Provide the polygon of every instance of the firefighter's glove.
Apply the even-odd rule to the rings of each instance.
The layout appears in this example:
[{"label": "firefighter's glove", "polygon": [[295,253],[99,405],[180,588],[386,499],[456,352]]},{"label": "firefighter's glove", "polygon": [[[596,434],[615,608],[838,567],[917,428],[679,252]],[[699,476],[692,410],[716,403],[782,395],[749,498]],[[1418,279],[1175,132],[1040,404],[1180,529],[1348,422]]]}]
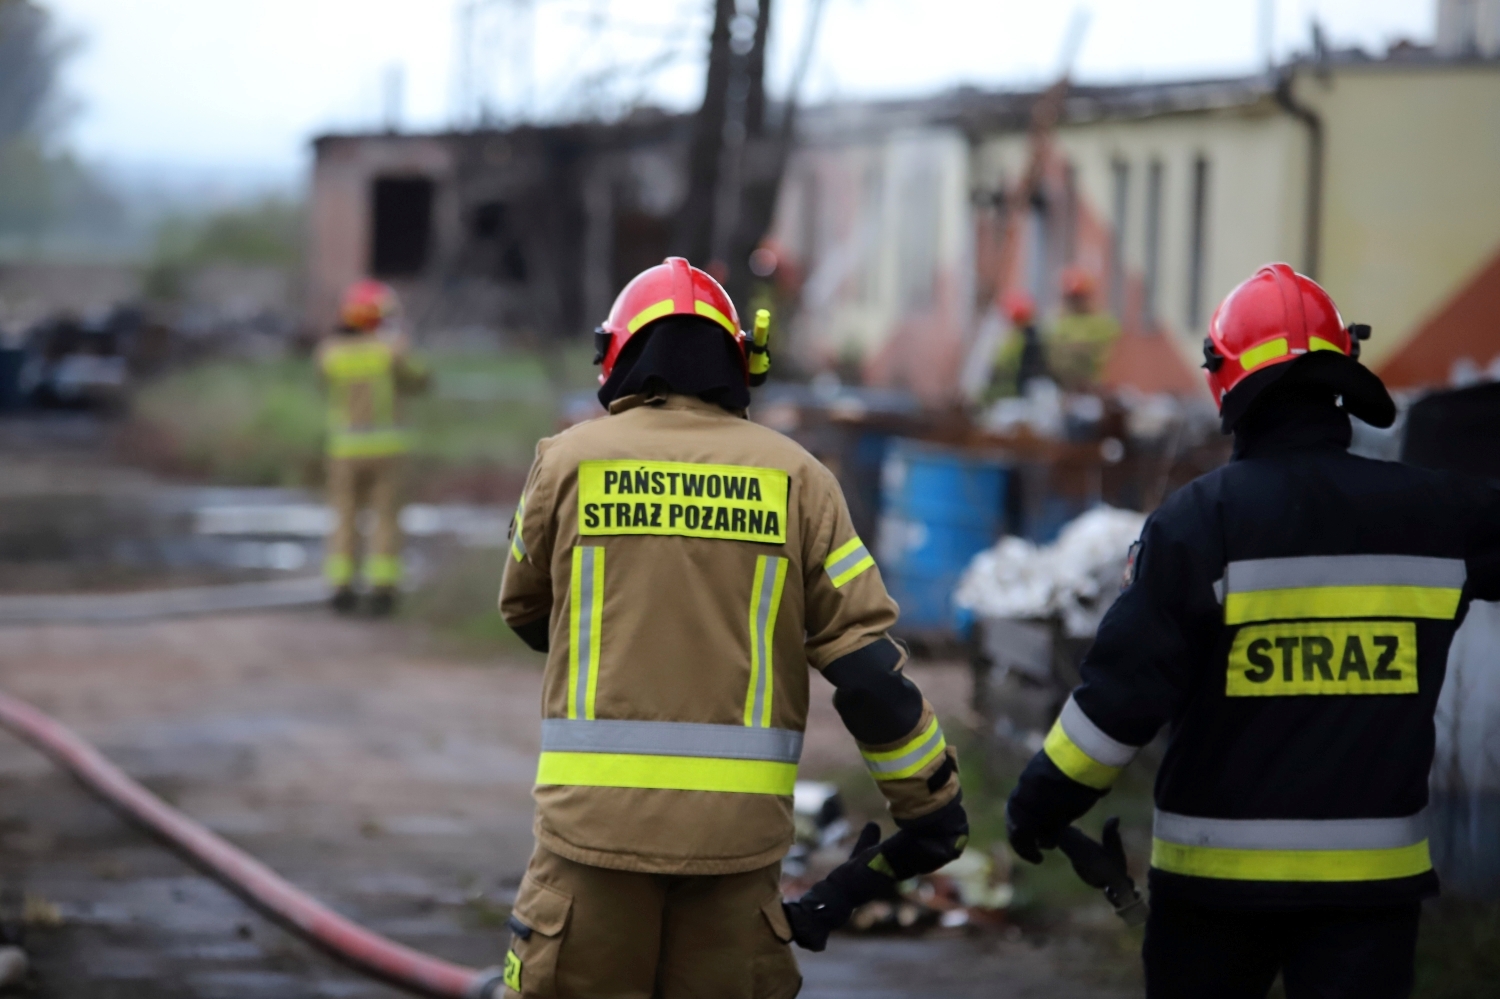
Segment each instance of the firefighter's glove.
[{"label": "firefighter's glove", "polygon": [[796,943],[804,949],[815,952],[824,950],[830,933],[845,924],[855,909],[869,901],[894,894],[895,880],[880,868],[885,866],[879,845],[880,831],[878,823],[870,822],[863,829],[848,860],[811,888],[795,902],[782,903]]},{"label": "firefighter's glove", "polygon": [[898,882],[938,870],[959,857],[968,841],[969,825],[960,794],[936,811],[912,820],[898,820],[899,830],[881,845],[880,851],[889,866],[892,877]]},{"label": "firefighter's glove", "polygon": [[1073,782],[1058,771],[1044,753],[1038,753],[1028,765],[1008,800],[1006,810],[1007,833],[1013,853],[1030,863],[1041,864],[1043,849],[1057,848],[1059,836],[1077,818],[1089,810],[1103,795],[1099,791]]},{"label": "firefighter's glove", "polygon": [[1069,860],[1079,878],[1092,887],[1102,890],[1119,915],[1132,925],[1144,921],[1145,905],[1129,874],[1119,829],[1119,817],[1110,817],[1105,822],[1102,833],[1102,842],[1096,842],[1075,827],[1070,826],[1058,837],[1058,845]]}]

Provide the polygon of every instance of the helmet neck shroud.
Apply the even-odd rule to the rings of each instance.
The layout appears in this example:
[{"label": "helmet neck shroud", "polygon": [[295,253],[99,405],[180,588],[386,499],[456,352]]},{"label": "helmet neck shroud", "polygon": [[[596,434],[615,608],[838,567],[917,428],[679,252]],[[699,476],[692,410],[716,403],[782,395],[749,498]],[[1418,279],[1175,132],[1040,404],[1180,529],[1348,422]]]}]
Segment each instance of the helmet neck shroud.
[{"label": "helmet neck shroud", "polygon": [[605,408],[620,397],[651,391],[695,396],[732,412],[742,412],[749,407],[750,395],[746,382],[743,359],[739,348],[718,323],[694,316],[672,315],[648,324],[627,340],[610,374],[598,391],[598,399]]}]

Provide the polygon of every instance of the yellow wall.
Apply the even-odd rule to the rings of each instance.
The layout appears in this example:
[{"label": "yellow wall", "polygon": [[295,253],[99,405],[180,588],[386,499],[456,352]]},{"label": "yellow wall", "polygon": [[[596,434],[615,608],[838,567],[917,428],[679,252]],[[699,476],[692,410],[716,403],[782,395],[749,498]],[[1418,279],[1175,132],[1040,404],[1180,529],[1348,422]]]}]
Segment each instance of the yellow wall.
[{"label": "yellow wall", "polygon": [[1335,70],[1326,84],[1306,72],[1295,82],[1298,99],[1320,111],[1327,126],[1322,279],[1348,321],[1369,322],[1375,330],[1366,358],[1378,364],[1500,250],[1500,65],[1412,66],[1379,64]]}]

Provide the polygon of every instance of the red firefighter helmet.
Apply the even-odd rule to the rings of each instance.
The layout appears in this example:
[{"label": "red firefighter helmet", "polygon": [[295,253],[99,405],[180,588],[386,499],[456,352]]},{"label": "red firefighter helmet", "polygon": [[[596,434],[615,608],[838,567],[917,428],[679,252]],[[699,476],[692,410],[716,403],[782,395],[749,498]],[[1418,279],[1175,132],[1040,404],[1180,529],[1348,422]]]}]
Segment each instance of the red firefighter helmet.
[{"label": "red firefighter helmet", "polygon": [[1065,266],[1060,275],[1061,290],[1065,296],[1072,297],[1091,296],[1095,290],[1095,281],[1093,275],[1083,267],[1076,265]]},{"label": "red firefighter helmet", "polygon": [[1019,289],[1012,289],[1005,293],[1002,300],[1002,307],[1006,315],[1014,326],[1024,326],[1034,318],[1035,312],[1035,302],[1029,293]]},{"label": "red firefighter helmet", "polygon": [[362,279],[350,285],[343,296],[340,309],[340,317],[344,326],[350,329],[368,331],[375,330],[398,311],[399,301],[393,289],[385,283],[370,279]]},{"label": "red firefighter helmet", "polygon": [[673,315],[698,316],[719,325],[734,340],[749,382],[746,335],[740,330],[738,315],[727,293],[712,276],[680,257],[669,257],[663,263],[647,269],[632,279],[618,295],[604,324],[596,330],[596,362],[601,365],[601,384],[609,377],[622,350],[630,338],[654,321]]},{"label": "red firefighter helmet", "polygon": [[1204,347],[1207,382],[1228,428],[1261,391],[1296,368],[1304,378],[1326,384],[1343,397],[1347,410],[1375,426],[1389,426],[1394,418],[1394,405],[1379,378],[1358,363],[1361,341],[1370,337],[1367,325],[1345,325],[1331,297],[1315,282],[1282,262],[1264,266],[1229,293],[1214,312]]}]

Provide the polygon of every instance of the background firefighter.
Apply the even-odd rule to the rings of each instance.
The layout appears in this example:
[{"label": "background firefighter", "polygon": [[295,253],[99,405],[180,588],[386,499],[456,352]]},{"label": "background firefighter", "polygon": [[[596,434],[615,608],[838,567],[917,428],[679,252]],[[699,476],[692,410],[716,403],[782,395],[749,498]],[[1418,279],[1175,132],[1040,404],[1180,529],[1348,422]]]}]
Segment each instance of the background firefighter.
[{"label": "background firefighter", "polygon": [[[762,321],[753,340],[741,332],[735,308],[717,281],[680,258],[671,258],[628,283],[596,336],[604,402],[611,414],[540,442],[516,520],[499,603],[505,620],[533,647],[547,652],[534,852],[513,909],[507,995],[766,998],[795,996],[801,981],[788,941],[818,950],[853,907],[957,856],[967,835],[955,762],[932,710],[901,669],[906,654],[886,635],[898,615],[830,472],[790,439],[744,419],[751,384],[767,370]],[[810,694],[809,665],[835,685],[834,701],[901,828],[884,843],[868,828],[853,858],[796,902],[783,905],[778,866],[793,840],[792,793]]]},{"label": "background firefighter", "polygon": [[1434,715],[1450,642],[1471,601],[1500,599],[1500,493],[1472,479],[1348,454],[1352,415],[1381,428],[1392,424],[1396,409],[1380,380],[1357,361],[1366,326],[1346,326],[1322,287],[1283,264],[1273,264],[1235,288],[1215,312],[1205,346],[1209,382],[1235,444],[1231,462],[1174,493],[1147,521],[1132,560],[1131,580],[1103,621],[1072,696],[1008,802],[1010,837],[1017,854],[1032,862],[1109,789],[1122,768],[1167,724],[1171,735],[1158,776],[1144,960],[1150,999],[1264,997],[1279,973],[1289,997],[1391,999],[1410,995],[1420,900],[1437,892],[1423,821],[1434,749]]},{"label": "background firefighter", "polygon": [[350,287],[343,298],[340,330],[320,345],[316,362],[328,393],[327,489],[336,520],[325,563],[325,574],[334,591],[332,602],[337,611],[349,613],[357,607],[355,583],[360,574],[359,513],[367,507],[373,509],[375,526],[364,557],[363,578],[370,588],[370,611],[380,616],[394,610],[396,589],[402,578],[400,517],[402,480],[410,439],[400,420],[401,398],[426,389],[428,373],[410,356],[407,341],[392,325],[399,308],[395,293],[383,283],[363,279]]}]

